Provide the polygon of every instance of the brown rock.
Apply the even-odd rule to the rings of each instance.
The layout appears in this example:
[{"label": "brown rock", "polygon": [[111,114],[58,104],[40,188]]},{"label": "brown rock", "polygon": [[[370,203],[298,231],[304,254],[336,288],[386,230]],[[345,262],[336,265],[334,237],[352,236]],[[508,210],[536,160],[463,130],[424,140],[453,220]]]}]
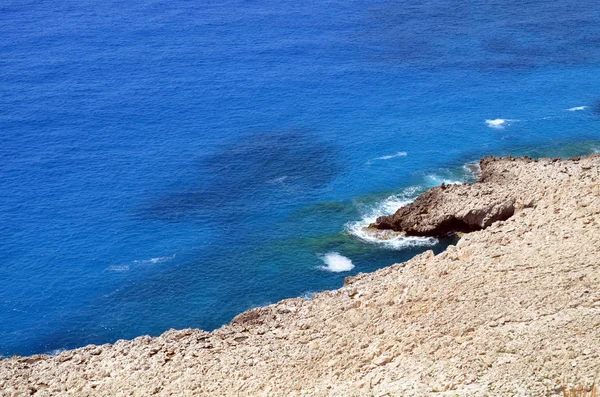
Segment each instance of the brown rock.
[{"label": "brown rock", "polygon": [[[452,233],[464,233],[483,229],[498,221],[502,221],[511,217],[515,213],[517,202],[522,207],[530,207],[535,203],[527,197],[527,186],[519,186],[523,189],[515,189],[514,182],[518,177],[513,170],[515,159],[510,157],[505,159],[493,157],[488,157],[480,161],[481,174],[475,184],[467,184],[443,185],[431,189],[423,194],[410,204],[401,208],[393,215],[380,217],[368,227],[384,230],[392,230],[414,236],[442,236]],[[532,159],[524,158],[519,161],[529,163]]]}]

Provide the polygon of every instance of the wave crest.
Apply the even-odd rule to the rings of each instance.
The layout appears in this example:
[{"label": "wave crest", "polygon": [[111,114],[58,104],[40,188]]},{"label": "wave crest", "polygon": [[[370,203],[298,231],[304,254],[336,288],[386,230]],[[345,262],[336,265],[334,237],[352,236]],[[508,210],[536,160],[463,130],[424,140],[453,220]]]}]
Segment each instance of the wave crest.
[{"label": "wave crest", "polygon": [[500,119],[489,119],[485,120],[486,125],[491,128],[496,129],[503,129],[507,126],[509,126],[512,122],[516,122],[520,120],[512,119],[502,119],[498,118]]},{"label": "wave crest", "polygon": [[343,256],[336,252],[330,252],[321,258],[326,265],[319,267],[323,270],[334,272],[344,272],[352,270],[355,266],[349,258]]},{"label": "wave crest", "polygon": [[134,260],[133,263],[136,264],[153,264],[162,263],[174,258],[175,258],[176,254],[174,254],[169,256],[157,257],[146,260]]},{"label": "wave crest", "polygon": [[424,175],[422,184],[405,188],[400,193],[392,195],[376,203],[362,208],[363,215],[360,220],[346,223],[345,232],[365,242],[390,249],[399,250],[417,247],[432,247],[440,241],[436,238],[407,236],[398,232],[368,228],[370,224],[374,223],[378,217],[395,213],[399,208],[407,205],[428,189],[443,184],[460,184],[475,181],[482,172],[478,162],[470,162],[465,164],[459,169],[441,169],[433,173]]},{"label": "wave crest", "polygon": [[398,250],[412,247],[427,246],[433,246],[439,241],[435,238],[419,237],[409,237],[397,232],[376,230],[367,228],[372,223],[380,216],[392,214],[400,208],[412,202],[425,188],[418,186],[414,186],[405,189],[399,194],[393,195],[378,203],[372,207],[365,210],[365,214],[361,220],[347,223],[345,226],[347,232],[365,242],[382,246],[386,248]]}]

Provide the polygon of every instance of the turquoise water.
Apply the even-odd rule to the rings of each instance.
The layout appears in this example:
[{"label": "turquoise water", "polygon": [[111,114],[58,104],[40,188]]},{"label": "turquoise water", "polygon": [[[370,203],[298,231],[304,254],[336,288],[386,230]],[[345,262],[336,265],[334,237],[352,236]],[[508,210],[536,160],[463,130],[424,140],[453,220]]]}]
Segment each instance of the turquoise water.
[{"label": "turquoise water", "polygon": [[[442,181],[466,181],[475,178],[467,164],[486,154],[525,154],[537,156],[571,156],[600,150],[600,7],[593,1],[472,2],[328,1],[283,4],[275,1],[143,1],[132,4],[111,1],[9,2],[0,5],[0,216],[0,355],[28,354],[106,342],[183,327],[217,328],[245,309],[341,286],[344,277],[405,260],[426,249],[442,250],[449,241],[399,240],[383,243],[364,239],[360,227]],[[324,262],[335,252],[352,261],[352,270],[331,272]]]}]

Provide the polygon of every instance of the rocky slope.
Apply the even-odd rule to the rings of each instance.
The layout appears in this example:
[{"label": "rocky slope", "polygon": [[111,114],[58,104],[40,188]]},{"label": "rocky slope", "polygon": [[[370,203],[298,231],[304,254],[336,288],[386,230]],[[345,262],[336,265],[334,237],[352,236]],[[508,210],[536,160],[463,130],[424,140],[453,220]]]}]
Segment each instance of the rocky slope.
[{"label": "rocky slope", "polygon": [[482,176],[477,184],[436,188],[390,218],[380,219],[378,226],[420,235],[438,235],[453,229],[472,231],[437,257],[430,250],[404,263],[348,279],[342,289],[316,294],[312,300],[291,299],[243,313],[230,324],[210,333],[197,330],[170,331],[157,338],[143,337],[101,346],[91,346],[50,356],[16,357],[0,361],[0,396],[150,396],[230,396],[288,395],[293,396],[498,396],[561,395],[563,386],[571,382],[590,382],[600,365],[600,155],[570,160],[491,158],[482,160]]}]

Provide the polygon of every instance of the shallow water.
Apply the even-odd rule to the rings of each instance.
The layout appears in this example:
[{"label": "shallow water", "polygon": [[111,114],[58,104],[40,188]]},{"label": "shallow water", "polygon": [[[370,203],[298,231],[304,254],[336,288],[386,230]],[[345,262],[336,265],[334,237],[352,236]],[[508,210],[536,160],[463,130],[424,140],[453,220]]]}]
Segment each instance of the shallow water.
[{"label": "shallow water", "polygon": [[[172,327],[217,328],[245,309],[341,285],[344,277],[402,261],[426,249],[442,250],[448,242],[394,240],[383,243],[361,239],[359,227],[437,183],[472,180],[472,170],[462,166],[484,155],[570,156],[599,151],[600,9],[593,1],[531,2],[470,2],[330,1],[284,4],[268,0],[205,2],[174,1],[102,2],[68,0],[58,3],[7,1],[0,6],[0,132],[0,355],[46,352],[146,334],[156,335]],[[330,272],[324,260],[332,252],[349,259],[354,266],[350,271]]]}]

